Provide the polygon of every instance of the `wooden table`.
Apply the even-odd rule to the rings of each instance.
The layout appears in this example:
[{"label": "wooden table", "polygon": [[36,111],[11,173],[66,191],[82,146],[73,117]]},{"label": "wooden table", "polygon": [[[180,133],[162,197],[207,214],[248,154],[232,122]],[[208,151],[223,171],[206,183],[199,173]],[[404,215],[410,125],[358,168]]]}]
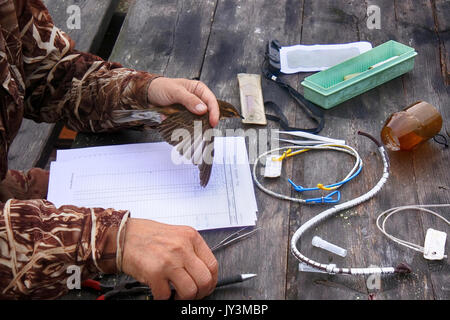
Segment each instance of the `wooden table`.
[{"label": "wooden table", "polygon": [[[418,53],[414,70],[325,112],[326,122],[322,135],[343,139],[358,150],[364,162],[363,172],[357,179],[341,188],[343,201],[354,198],[368,191],[379,179],[382,167],[374,144],[355,133],[360,129],[378,136],[385,119],[391,114],[418,100],[428,101],[439,109],[444,119],[444,130],[450,131],[449,24],[450,0],[401,1],[379,0],[373,2],[381,8],[381,29],[369,29],[366,22],[367,0],[340,1],[310,0],[264,0],[242,1],[220,0],[197,1],[191,0],[136,0],[129,10],[110,59],[134,68],[173,77],[198,78],[208,85],[218,97],[240,106],[236,74],[242,72],[259,74],[267,40],[276,38],[284,45],[342,43],[367,40],[375,46],[392,39],[415,48]],[[217,290],[209,299],[376,299],[450,299],[450,270],[448,261],[428,262],[419,254],[391,242],[376,229],[375,220],[379,213],[392,207],[410,204],[450,203],[449,149],[430,141],[413,152],[391,153],[391,175],[383,190],[373,199],[326,221],[302,239],[301,250],[308,256],[322,262],[346,266],[388,266],[401,262],[407,262],[414,270],[408,277],[393,276],[381,277],[381,289],[368,289],[366,276],[343,276],[298,272],[298,262],[289,251],[289,239],[299,226],[328,207],[319,205],[311,206],[277,200],[255,189],[259,209],[257,225],[262,228],[256,235],[217,253],[221,277],[241,273],[257,273],[258,277],[245,283]],[[322,181],[337,181],[347,173],[351,164],[351,157],[333,152],[311,152],[286,163],[282,174],[305,186]],[[407,213],[393,218],[390,230],[400,237],[423,245],[425,231],[430,227],[449,232],[448,228],[430,215]],[[158,136],[151,132],[123,131],[107,135],[79,135],[74,147],[122,143],[158,141]],[[264,100],[272,100],[281,105],[292,126],[304,127],[312,124],[288,95],[274,84],[263,79]],[[311,246],[311,238],[314,234],[348,249],[347,258],[341,258]],[[201,232],[211,246],[232,232],[227,230]],[[301,91],[300,81],[308,74],[296,74],[282,78]],[[234,120],[222,123],[220,128],[256,129]],[[284,179],[271,185],[290,195],[293,191]],[[277,128],[276,123],[269,123],[268,128]],[[448,211],[441,210],[448,219]],[[249,148],[257,141],[251,140]]]}]

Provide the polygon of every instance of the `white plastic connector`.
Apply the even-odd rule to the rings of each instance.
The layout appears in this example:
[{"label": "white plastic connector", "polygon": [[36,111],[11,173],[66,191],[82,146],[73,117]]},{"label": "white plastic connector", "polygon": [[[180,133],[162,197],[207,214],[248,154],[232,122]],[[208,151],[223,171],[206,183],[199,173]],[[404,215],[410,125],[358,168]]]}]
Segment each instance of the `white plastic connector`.
[{"label": "white plastic connector", "polygon": [[445,254],[445,246],[447,234],[443,232],[429,228],[426,234],[424,246],[424,258],[428,260],[441,260],[447,257]]},{"label": "white plastic connector", "polygon": [[275,155],[270,155],[266,157],[266,161],[264,173],[264,177],[272,178],[276,178],[281,176],[282,166],[282,161],[280,160],[273,160],[279,158],[279,154],[273,154]]},{"label": "white plastic connector", "polygon": [[342,257],[346,257],[347,253],[347,250],[328,242],[317,236],[314,236],[312,240],[312,244],[313,246],[321,248]]}]

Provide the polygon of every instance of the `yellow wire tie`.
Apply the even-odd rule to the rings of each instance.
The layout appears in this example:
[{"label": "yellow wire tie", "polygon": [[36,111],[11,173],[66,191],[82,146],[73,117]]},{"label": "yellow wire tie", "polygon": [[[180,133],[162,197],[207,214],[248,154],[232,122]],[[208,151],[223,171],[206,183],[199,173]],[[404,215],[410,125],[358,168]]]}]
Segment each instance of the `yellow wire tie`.
[{"label": "yellow wire tie", "polygon": [[280,161],[284,160],[287,156],[287,155],[293,150],[289,149],[283,153],[282,156],[281,156],[278,158],[272,157],[272,161]]},{"label": "yellow wire tie", "polygon": [[[293,153],[289,152],[286,156],[287,157],[291,157],[302,153],[311,150],[309,149],[304,149],[297,151]],[[290,150],[291,149],[287,150],[290,151]]]},{"label": "yellow wire tie", "polygon": [[336,187],[326,187],[322,184],[317,184],[317,188],[322,189],[320,190],[330,191],[335,190],[338,188]]}]

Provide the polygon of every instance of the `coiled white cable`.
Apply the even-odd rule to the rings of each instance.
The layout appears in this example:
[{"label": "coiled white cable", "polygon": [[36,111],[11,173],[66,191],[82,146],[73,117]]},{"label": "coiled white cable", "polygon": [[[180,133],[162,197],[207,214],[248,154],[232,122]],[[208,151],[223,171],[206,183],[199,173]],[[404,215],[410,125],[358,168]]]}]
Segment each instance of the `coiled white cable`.
[{"label": "coiled white cable", "polygon": [[290,244],[291,252],[298,260],[307,264],[313,267],[331,274],[348,274],[357,275],[380,274],[403,273],[407,273],[411,272],[410,267],[403,263],[400,264],[396,267],[359,268],[340,268],[333,264],[322,264],[306,257],[297,249],[297,244],[303,234],[309,229],[317,225],[323,221],[343,210],[353,207],[370,199],[378,193],[386,182],[389,176],[389,162],[387,154],[383,146],[373,137],[363,132],[357,132],[369,138],[377,144],[379,153],[383,162],[383,173],[377,184],[369,191],[365,194],[354,199],[338,205],[326,210],[304,223],[294,234]]},{"label": "coiled white cable", "polygon": [[[347,145],[331,144],[320,144],[322,145],[310,146],[301,146],[295,145],[282,147],[270,150],[258,156],[253,167],[253,171],[252,172],[255,183],[261,190],[270,195],[280,199],[287,200],[300,203],[308,203],[306,199],[296,198],[292,197],[275,192],[263,186],[259,180],[258,180],[256,172],[259,161],[264,157],[277,152],[291,149],[294,150],[304,150],[308,149],[321,150],[333,150],[347,153],[351,155],[355,158],[355,163],[352,169],[347,175],[341,182],[346,180],[350,178],[356,171],[362,167],[362,161],[357,151],[353,148]],[[341,186],[337,186],[335,189],[339,188]]]},{"label": "coiled white cable", "polygon": [[[448,225],[450,225],[450,221],[446,219],[437,213],[427,208],[450,207],[450,204],[433,204],[431,205],[410,205],[392,208],[387,210],[383,212],[377,217],[376,224],[379,230],[387,237],[393,241],[399,244],[409,248],[416,251],[423,253],[424,251],[424,247],[398,238],[393,236],[386,231],[386,223],[389,218],[393,215],[399,212],[407,210],[417,210],[426,212],[431,214],[441,219]],[[381,220],[382,218],[385,218],[381,221]]]}]

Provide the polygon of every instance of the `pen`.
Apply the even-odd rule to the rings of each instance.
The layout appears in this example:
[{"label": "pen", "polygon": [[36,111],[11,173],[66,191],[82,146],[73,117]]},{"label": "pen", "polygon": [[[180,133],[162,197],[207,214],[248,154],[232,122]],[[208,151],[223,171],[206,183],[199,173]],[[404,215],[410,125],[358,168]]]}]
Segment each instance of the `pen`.
[{"label": "pen", "polygon": [[238,275],[222,279],[217,282],[216,288],[232,284],[243,282],[247,280],[251,279],[257,276],[257,274],[240,274]]},{"label": "pen", "polygon": [[[225,286],[237,283],[243,282],[247,280],[251,279],[257,276],[257,274],[239,274],[234,276],[225,278],[218,280],[216,287],[216,288]],[[172,289],[172,294],[170,299],[173,300],[177,291],[173,287]]]}]

